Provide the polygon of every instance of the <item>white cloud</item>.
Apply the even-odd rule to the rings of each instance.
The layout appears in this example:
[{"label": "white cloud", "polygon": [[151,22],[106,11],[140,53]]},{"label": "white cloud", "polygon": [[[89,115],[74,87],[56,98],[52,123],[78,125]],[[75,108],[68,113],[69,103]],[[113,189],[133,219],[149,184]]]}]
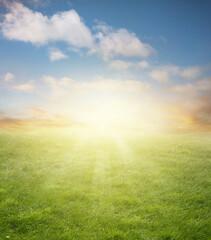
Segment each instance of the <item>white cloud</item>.
[{"label": "white cloud", "polygon": [[150,85],[149,83],[133,80],[110,79],[108,79],[100,76],[95,79],[92,81],[87,81],[83,82],[75,81],[69,78],[63,78],[57,79],[50,76],[43,76],[43,81],[45,81],[50,87],[53,91],[54,96],[55,95],[65,95],[65,93],[70,93],[68,92],[73,89],[74,93],[83,93],[92,91],[97,92],[111,93],[114,92],[135,93],[141,93],[149,90],[151,86]]},{"label": "white cloud", "polygon": [[130,62],[118,60],[114,60],[109,63],[109,68],[119,70],[128,69],[131,65],[132,67],[132,63]]},{"label": "white cloud", "polygon": [[101,31],[102,32],[98,32],[95,36],[97,40],[97,42],[93,48],[91,49],[90,53],[94,53],[96,52],[103,56],[104,59],[107,60],[111,58],[113,58],[117,56],[132,57],[147,57],[155,51],[149,44],[144,43],[137,37],[135,33],[131,32],[128,32],[128,30],[123,28],[115,30],[111,27],[103,25],[101,25],[94,28]]},{"label": "white cloud", "polygon": [[177,85],[169,89],[171,91],[186,94],[197,94],[199,92],[211,92],[211,77],[207,77],[203,79],[195,82],[194,83],[190,83],[183,85]]},{"label": "white cloud", "polygon": [[14,75],[11,73],[9,72],[5,74],[4,79],[5,82],[9,82],[14,79]]},{"label": "white cloud", "polygon": [[181,76],[188,79],[194,79],[200,76],[202,72],[200,67],[196,66],[191,67],[193,66],[189,67],[187,67],[182,70],[179,74]]},{"label": "white cloud", "polygon": [[49,57],[51,61],[57,61],[59,60],[68,58],[68,56],[66,55],[60,50],[56,48],[49,48]]},{"label": "white cloud", "polygon": [[144,69],[149,67],[149,63],[145,61],[135,62],[126,61],[118,60],[112,60],[109,64],[108,66],[110,69],[123,70],[127,69],[131,67],[138,69]]},{"label": "white cloud", "polygon": [[138,68],[144,69],[149,67],[149,63],[145,61],[141,61],[136,64]]},{"label": "white cloud", "polygon": [[158,70],[154,70],[150,72],[149,75],[150,77],[160,83],[168,83],[170,79],[169,80],[169,75],[167,71]]},{"label": "white cloud", "polygon": [[51,76],[45,76],[47,75],[43,76],[42,80],[49,85],[52,90],[53,95],[58,96],[60,96],[65,95],[66,91],[72,88],[73,84],[74,84],[74,80],[71,79],[66,77],[58,79],[54,78]]},{"label": "white cloud", "polygon": [[181,85],[177,85],[169,89],[171,91],[181,93],[196,93],[194,85],[191,83],[187,83],[189,84]]},{"label": "white cloud", "polygon": [[211,91],[211,77],[207,77],[202,80],[195,82],[195,84],[196,88],[200,91]]},{"label": "white cloud", "polygon": [[195,79],[201,75],[202,75],[202,68],[198,66],[179,67],[174,65],[167,65],[165,66],[155,67],[149,74],[150,77],[155,80],[162,83],[166,83],[170,81],[170,76],[179,76],[185,79],[191,80]]},{"label": "white cloud", "polygon": [[43,79],[43,81],[47,83],[53,88],[57,88],[61,87],[66,88],[72,87],[72,85],[75,81],[70,78],[65,77],[63,78],[58,79],[51,77],[53,76],[48,76],[44,75],[42,79]]},{"label": "white cloud", "polygon": [[88,27],[84,24],[82,20],[75,10],[71,10],[62,12],[55,14],[51,17],[44,16],[42,13],[31,10],[20,3],[14,2],[7,6],[9,11],[8,13],[4,15],[4,20],[1,25],[2,33],[4,37],[10,40],[17,40],[26,42],[30,42],[34,44],[46,44],[50,42],[61,41],[67,42],[70,45],[76,47],[91,47],[93,43],[93,38],[91,32]]},{"label": "white cloud", "polygon": [[25,83],[12,86],[12,89],[25,92],[32,92],[35,88],[34,82],[32,81],[27,82],[29,83]]},{"label": "white cloud", "polygon": [[141,93],[149,90],[151,86],[149,83],[139,81],[135,80],[128,80],[114,79],[104,78],[100,76],[93,81],[84,83],[79,83],[78,87],[83,88],[89,90],[99,91],[108,92],[116,92],[135,93]]}]

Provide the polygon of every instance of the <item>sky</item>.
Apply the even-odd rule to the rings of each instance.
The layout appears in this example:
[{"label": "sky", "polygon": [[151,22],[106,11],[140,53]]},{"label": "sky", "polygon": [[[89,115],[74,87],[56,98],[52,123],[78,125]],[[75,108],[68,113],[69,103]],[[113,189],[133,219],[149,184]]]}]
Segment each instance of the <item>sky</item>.
[{"label": "sky", "polygon": [[100,127],[110,126],[145,129],[194,130],[210,131],[211,127],[211,17],[211,2],[207,0],[196,1],[132,0],[73,0],[69,1],[59,0],[0,0],[0,127],[45,126],[69,126],[80,124],[88,124]]}]

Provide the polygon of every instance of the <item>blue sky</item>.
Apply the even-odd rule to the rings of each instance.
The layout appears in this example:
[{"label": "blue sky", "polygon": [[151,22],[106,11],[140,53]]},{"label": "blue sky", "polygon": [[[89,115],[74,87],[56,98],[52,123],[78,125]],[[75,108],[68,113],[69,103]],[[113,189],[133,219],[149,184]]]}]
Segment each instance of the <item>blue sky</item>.
[{"label": "blue sky", "polygon": [[[80,113],[86,111],[96,117],[93,109],[99,112],[99,104],[86,106],[91,96],[96,95],[94,102],[103,101],[102,105],[106,108],[105,115],[111,115],[116,109],[108,110],[111,106],[111,99],[124,95],[124,99],[118,100],[118,109],[122,109],[125,102],[129,103],[128,109],[135,108],[132,119],[136,115],[143,119],[157,117],[162,122],[183,127],[188,123],[208,126],[210,122],[210,101],[211,81],[210,77],[211,59],[211,32],[210,28],[211,16],[211,1],[140,1],[116,0],[110,1],[85,0],[65,1],[61,0],[31,1],[20,1],[0,0],[1,25],[0,50],[0,109],[2,117],[21,118],[52,118],[59,114],[68,118],[83,119],[90,118],[85,114]],[[107,103],[100,98],[107,94]],[[75,108],[80,105],[80,110]],[[128,115],[128,110],[124,114]]]}]

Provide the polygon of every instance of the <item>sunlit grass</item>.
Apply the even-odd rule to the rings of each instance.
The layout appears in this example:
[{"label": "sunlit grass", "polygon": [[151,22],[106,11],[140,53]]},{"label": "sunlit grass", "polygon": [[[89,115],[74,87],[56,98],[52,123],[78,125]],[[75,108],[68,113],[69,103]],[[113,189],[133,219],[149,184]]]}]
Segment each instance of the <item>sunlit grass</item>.
[{"label": "sunlit grass", "polygon": [[148,134],[137,132],[94,131],[73,129],[62,132],[56,131],[36,132],[1,132],[0,137],[0,239],[50,239],[54,240],[61,239],[108,239],[151,239],[210,239],[210,181],[211,139],[210,135],[190,134]]}]

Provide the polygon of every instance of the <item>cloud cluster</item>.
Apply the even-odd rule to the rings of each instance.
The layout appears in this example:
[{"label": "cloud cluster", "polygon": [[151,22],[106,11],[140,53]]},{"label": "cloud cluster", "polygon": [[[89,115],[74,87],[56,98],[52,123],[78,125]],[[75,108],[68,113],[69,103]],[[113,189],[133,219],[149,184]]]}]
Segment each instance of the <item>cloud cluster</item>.
[{"label": "cloud cluster", "polygon": [[[39,95],[43,98],[46,111],[34,104],[27,113],[29,118],[33,119],[32,124],[43,125],[61,125],[68,125],[68,120],[56,118],[57,114],[67,114],[67,116],[76,120],[87,118],[91,115],[95,118],[96,116],[108,114],[107,118],[113,117],[114,111],[116,115],[129,116],[132,122],[135,121],[137,127],[139,123],[145,124],[149,127],[160,127],[164,126],[173,129],[180,127],[184,129],[199,129],[209,130],[211,125],[210,118],[211,120],[211,78],[207,77],[203,79],[185,84],[175,85],[170,88],[166,89],[165,94],[163,94],[164,89],[160,89],[154,94],[149,83],[135,80],[126,80],[97,77],[91,81],[76,81],[70,78],[65,77],[61,78],[55,78],[51,76],[43,76],[41,81],[37,85],[32,81],[21,84],[17,84],[12,80],[8,84],[8,88],[12,90],[28,92],[35,92],[34,90],[38,88],[40,89]],[[29,123],[2,117],[0,122],[9,126],[15,124],[29,124]],[[167,102],[164,95],[170,94]]]},{"label": "cloud cluster", "polygon": [[7,72],[3,77],[3,81],[2,86],[7,89],[18,91],[26,92],[30,93],[34,91],[36,89],[35,84],[33,80],[30,80],[24,83],[19,83],[15,81],[14,82],[15,78],[15,77],[11,72]]},{"label": "cloud cluster", "polygon": [[[9,82],[6,86],[7,89],[26,92],[34,92],[37,88],[44,87],[42,83],[43,82],[47,88],[47,90],[50,89],[50,93],[54,96],[64,96],[70,93],[71,90],[75,94],[88,93],[92,92],[107,93],[126,93],[135,94],[142,93],[148,91],[151,87],[150,83],[134,80],[126,80],[106,78],[99,76],[94,79],[95,80],[89,81],[76,81],[72,79],[67,77],[59,78],[55,78],[51,76],[45,75],[41,78],[42,82],[36,85],[33,80],[28,81],[24,83],[18,83],[14,81]],[[8,73],[4,76],[11,76],[15,77],[12,73]]]},{"label": "cloud cluster", "polygon": [[10,40],[16,40],[41,45],[49,43],[49,42],[64,41],[73,46],[78,47],[91,47],[93,44],[93,37],[90,30],[84,23],[78,14],[75,10],[71,10],[55,14],[50,18],[46,16],[39,12],[33,11],[26,7],[22,4],[17,2],[13,2],[7,6],[9,12],[4,15],[4,20],[1,25],[2,33],[4,37]]},{"label": "cloud cluster", "polygon": [[92,81],[78,82],[66,77],[58,79],[54,78],[51,76],[43,76],[43,80],[52,90],[54,95],[65,95],[65,93],[69,93],[70,90],[74,91],[74,93],[88,93],[92,92],[117,93],[142,93],[149,90],[151,86],[149,83],[133,80],[110,79],[108,79],[100,76],[96,78],[96,79]]},{"label": "cloud cluster", "polygon": [[50,128],[48,127],[56,128],[77,126],[81,126],[81,123],[74,121],[66,116],[62,115],[52,114],[46,111],[42,110],[43,109],[39,106],[32,105],[29,110],[30,113],[28,114],[26,118],[20,118],[8,116],[4,113],[0,112],[0,128],[7,129],[33,129],[37,128],[44,127]]},{"label": "cloud cluster", "polygon": [[149,74],[150,77],[160,83],[167,83],[170,81],[170,77],[173,76],[179,76],[185,79],[193,80],[197,78],[202,75],[202,69],[200,66],[196,66],[180,67],[173,65],[167,65],[165,66],[155,67]]},{"label": "cloud cluster", "polygon": [[116,56],[133,57],[147,57],[155,51],[149,44],[144,43],[137,37],[135,33],[131,32],[130,32],[126,29],[122,28],[116,30],[111,27],[108,27],[104,25],[100,25],[97,29],[100,31],[95,36],[97,40],[97,42],[95,46],[91,49],[91,52],[97,52],[101,55],[102,55],[105,60],[116,57]]},{"label": "cloud cluster", "polygon": [[211,127],[211,77],[206,77],[204,79],[190,83],[185,84],[181,85],[176,85],[168,89],[170,92],[176,94],[171,96],[174,98],[174,105],[177,106],[178,112],[182,113],[182,115],[187,117],[186,118],[188,123],[199,127],[204,128],[210,129]]},{"label": "cloud cluster", "polygon": [[184,94],[194,95],[200,92],[204,93],[209,92],[211,95],[211,77],[207,77],[201,80],[197,81],[196,81],[192,83],[188,83],[183,85],[176,85],[171,88],[170,87],[170,91],[179,93]]},{"label": "cloud cluster", "polygon": [[[105,25],[95,27],[95,31],[97,29],[98,33],[92,33],[89,27],[87,27],[82,19],[74,9],[57,13],[50,17],[44,15],[40,12],[34,11],[28,8],[22,4],[17,2],[12,2],[9,4],[5,4],[9,12],[4,15],[4,19],[1,25],[1,31],[4,37],[10,40],[14,40],[33,43],[31,44],[44,45],[53,42],[64,41],[72,48],[77,50],[86,48],[90,54],[98,53],[106,60],[117,56],[132,57],[147,57],[155,51],[149,44],[144,43],[137,37],[135,33],[131,32],[124,28],[116,30]],[[67,55],[58,52],[52,55],[52,59],[58,60],[63,58]]]}]

